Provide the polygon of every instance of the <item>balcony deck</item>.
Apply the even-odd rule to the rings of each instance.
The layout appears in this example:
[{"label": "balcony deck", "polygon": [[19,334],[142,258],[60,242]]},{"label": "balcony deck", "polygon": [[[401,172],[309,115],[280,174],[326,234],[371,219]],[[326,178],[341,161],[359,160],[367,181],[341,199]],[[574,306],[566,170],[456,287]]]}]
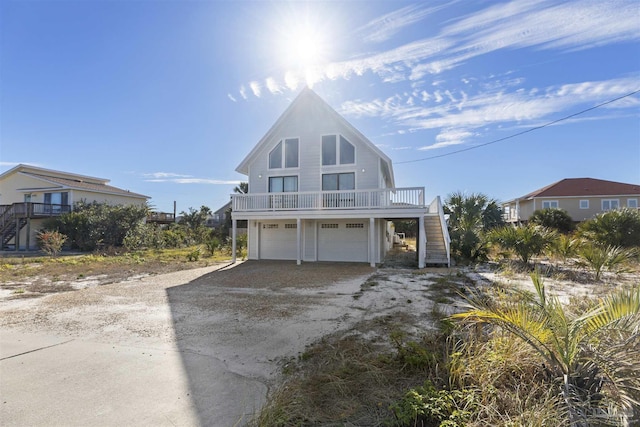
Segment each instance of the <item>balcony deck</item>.
[{"label": "balcony deck", "polygon": [[365,190],[326,191],[312,192],[263,193],[259,194],[232,194],[232,213],[237,214],[266,213],[304,212],[308,213],[319,212],[355,211],[360,210],[373,211],[377,210],[384,211],[425,209],[425,191],[423,187],[412,187],[408,188],[400,188]]}]

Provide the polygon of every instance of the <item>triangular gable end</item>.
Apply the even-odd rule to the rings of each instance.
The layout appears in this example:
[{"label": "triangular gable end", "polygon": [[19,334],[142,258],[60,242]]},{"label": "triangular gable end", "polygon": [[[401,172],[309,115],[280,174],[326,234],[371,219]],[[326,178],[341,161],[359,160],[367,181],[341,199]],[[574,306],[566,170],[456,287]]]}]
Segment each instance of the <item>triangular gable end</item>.
[{"label": "triangular gable end", "polygon": [[317,108],[321,108],[328,112],[333,118],[344,126],[348,128],[355,134],[374,152],[378,155],[384,166],[383,170],[387,172],[391,187],[395,187],[393,169],[391,159],[366,137],[338,113],[316,93],[308,87],[305,87],[267,132],[254,147],[248,155],[243,160],[236,169],[236,171],[247,176],[249,173],[248,167],[251,162],[261,151],[264,145],[268,143],[272,136],[282,124],[286,122],[292,114],[306,102],[310,103]]}]

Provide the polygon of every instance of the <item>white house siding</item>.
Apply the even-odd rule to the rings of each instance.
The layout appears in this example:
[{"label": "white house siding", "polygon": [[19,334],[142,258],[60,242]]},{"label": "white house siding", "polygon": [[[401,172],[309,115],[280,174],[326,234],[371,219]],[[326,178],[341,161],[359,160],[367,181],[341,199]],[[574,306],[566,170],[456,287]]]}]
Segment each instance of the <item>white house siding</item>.
[{"label": "white house siding", "polygon": [[[335,121],[324,109],[312,112],[313,121],[307,119],[309,113],[300,110],[292,112],[292,117],[283,124],[271,132],[266,143],[249,168],[249,187],[251,193],[268,193],[269,176],[298,176],[298,183],[300,192],[321,190],[321,177],[323,173],[356,172],[356,189],[370,189],[379,188],[380,174],[379,156],[371,148],[354,133],[340,123]],[[356,163],[348,165],[322,166],[321,161],[321,135],[342,134],[355,148]],[[283,138],[299,138],[299,168],[268,169],[268,163],[269,154]]]}]

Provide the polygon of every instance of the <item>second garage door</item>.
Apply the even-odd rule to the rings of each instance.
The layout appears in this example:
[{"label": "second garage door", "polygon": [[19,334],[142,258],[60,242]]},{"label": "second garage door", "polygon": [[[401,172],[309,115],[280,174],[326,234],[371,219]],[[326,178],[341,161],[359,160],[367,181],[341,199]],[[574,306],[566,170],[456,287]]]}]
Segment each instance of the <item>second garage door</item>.
[{"label": "second garage door", "polygon": [[340,221],[326,221],[318,223],[318,261],[325,261],[368,262],[368,221],[350,221],[346,222]]}]

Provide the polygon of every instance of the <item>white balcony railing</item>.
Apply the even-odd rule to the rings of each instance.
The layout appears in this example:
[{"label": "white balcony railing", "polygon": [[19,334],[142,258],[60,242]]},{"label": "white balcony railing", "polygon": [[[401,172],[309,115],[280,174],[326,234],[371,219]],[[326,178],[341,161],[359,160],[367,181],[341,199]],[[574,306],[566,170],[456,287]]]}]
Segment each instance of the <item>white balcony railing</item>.
[{"label": "white balcony railing", "polygon": [[294,210],[329,210],[352,209],[383,209],[406,208],[418,208],[425,207],[424,194],[424,188],[420,187],[402,188],[367,190],[326,191],[318,192],[263,193],[259,194],[232,194],[232,208],[234,212],[271,211]]}]

